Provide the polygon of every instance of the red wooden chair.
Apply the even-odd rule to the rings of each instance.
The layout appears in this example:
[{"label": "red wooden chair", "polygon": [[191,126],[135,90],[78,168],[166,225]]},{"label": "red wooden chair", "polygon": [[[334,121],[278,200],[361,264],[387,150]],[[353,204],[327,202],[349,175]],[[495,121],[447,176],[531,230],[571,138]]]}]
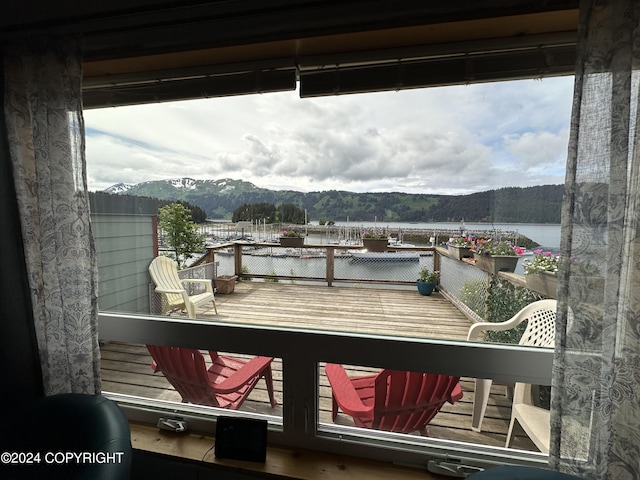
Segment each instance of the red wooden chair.
[{"label": "red wooden chair", "polygon": [[402,433],[408,433],[418,430],[422,435],[427,436],[427,426],[446,401],[452,404],[461,399],[463,395],[459,382],[459,377],[435,374],[389,370],[382,370],[379,374],[350,378],[342,366],[335,364],[326,364],[325,371],[332,389],[333,404],[332,417],[334,422],[339,408],[345,413],[353,417],[356,426]]},{"label": "red wooden chair", "polygon": [[146,345],[154,361],[152,367],[155,372],[161,371],[182,397],[182,401],[198,404],[231,409],[238,409],[250,394],[260,378],[264,376],[272,408],[277,404],[274,398],[271,364],[273,358],[269,357],[257,356],[250,360],[246,361],[227,356],[218,355],[216,351],[209,351],[212,365],[207,369],[204,357],[199,350],[175,347]]}]

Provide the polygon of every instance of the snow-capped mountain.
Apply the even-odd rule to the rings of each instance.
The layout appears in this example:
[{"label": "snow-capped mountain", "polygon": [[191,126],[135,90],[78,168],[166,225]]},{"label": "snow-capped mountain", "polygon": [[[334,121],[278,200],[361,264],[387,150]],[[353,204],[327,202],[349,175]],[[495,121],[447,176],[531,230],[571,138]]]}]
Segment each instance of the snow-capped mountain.
[{"label": "snow-capped mountain", "polygon": [[111,186],[104,190],[103,191],[107,193],[114,194],[119,194],[126,193],[130,188],[134,186],[133,184],[118,183]]},{"label": "snow-capped mountain", "polygon": [[252,183],[228,178],[215,180],[198,180],[186,177],[184,178],[179,178],[149,181],[136,184],[130,184],[122,183],[116,184],[104,190],[105,192],[113,194],[121,194],[125,193],[129,195],[142,196],[171,200],[185,200],[187,196],[194,196],[216,194],[216,195],[233,194],[239,194],[245,192],[253,192],[261,190]]}]

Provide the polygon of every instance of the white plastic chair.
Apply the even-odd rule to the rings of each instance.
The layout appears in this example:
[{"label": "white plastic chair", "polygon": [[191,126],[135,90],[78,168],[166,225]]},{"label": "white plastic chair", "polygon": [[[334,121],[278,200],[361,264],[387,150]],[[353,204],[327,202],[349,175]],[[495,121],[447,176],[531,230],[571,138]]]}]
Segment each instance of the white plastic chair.
[{"label": "white plastic chair", "polygon": [[[467,340],[472,341],[478,341],[482,334],[488,330],[502,331],[512,329],[524,321],[529,322],[520,340],[518,345],[551,348],[555,347],[555,325],[557,301],[549,299],[534,302],[525,307],[508,320],[504,322],[483,322],[472,325],[469,330]],[[475,387],[474,402],[471,427],[473,431],[480,432],[487,405],[492,383],[492,379],[475,379]],[[514,421],[516,417],[526,431],[526,413],[529,409],[525,407],[519,407],[524,402],[523,398],[530,394],[530,385],[527,389],[525,384],[516,384],[514,391],[514,405],[518,397],[518,407],[513,410],[517,413],[512,414],[511,424],[507,440],[507,447],[509,443]],[[532,440],[536,441],[532,436]]]},{"label": "white plastic chair", "polygon": [[505,447],[509,447],[511,441],[516,420],[519,422],[525,432],[542,453],[548,453],[550,444],[550,411],[534,405],[532,401],[531,388],[531,384],[516,383],[514,389],[512,412],[511,419],[506,440]]},{"label": "white plastic chair", "polygon": [[[196,309],[201,306],[210,302],[212,303],[216,314],[217,314],[217,308],[214,297],[214,291],[211,279],[180,279],[177,272],[177,263],[165,256],[158,256],[151,263],[149,267],[149,273],[156,287],[154,291],[164,294],[167,302],[163,307],[163,314],[170,310],[179,308],[184,311],[186,309],[189,318],[196,319]],[[186,283],[197,283],[204,284],[206,292],[189,296],[184,284]]]}]

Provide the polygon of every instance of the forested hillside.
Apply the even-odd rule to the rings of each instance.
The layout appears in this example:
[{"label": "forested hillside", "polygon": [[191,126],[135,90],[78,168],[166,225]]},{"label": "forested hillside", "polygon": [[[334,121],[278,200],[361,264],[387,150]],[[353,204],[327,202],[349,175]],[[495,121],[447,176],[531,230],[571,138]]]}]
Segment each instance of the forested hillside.
[{"label": "forested hillside", "polygon": [[256,204],[293,205],[307,212],[310,221],[325,220],[338,222],[345,221],[394,221],[415,222],[458,221],[462,219],[473,222],[536,223],[559,223],[563,190],[563,185],[550,185],[521,188],[512,187],[458,196],[392,193],[356,193],[336,190],[317,192],[278,191],[259,188],[248,182],[229,179],[212,181],[206,180],[181,179],[149,182],[131,186],[115,185],[112,190],[122,194],[147,196],[168,200],[181,200],[202,208],[209,218],[230,220],[234,211],[241,206]]},{"label": "forested hillside", "polygon": [[429,209],[427,213],[434,221],[443,221],[456,218],[456,216],[447,218],[454,211],[461,218],[471,221],[492,221],[508,223],[560,223],[560,210],[563,193],[563,185],[549,185],[524,188],[506,188],[471,194],[463,196],[446,196],[441,198],[438,204]]}]

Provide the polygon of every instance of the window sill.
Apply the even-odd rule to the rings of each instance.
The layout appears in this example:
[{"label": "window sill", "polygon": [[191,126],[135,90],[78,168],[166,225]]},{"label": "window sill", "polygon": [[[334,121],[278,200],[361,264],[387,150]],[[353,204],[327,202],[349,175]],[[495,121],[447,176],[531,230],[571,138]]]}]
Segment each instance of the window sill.
[{"label": "window sill", "polygon": [[407,479],[436,480],[444,477],[419,470],[397,466],[387,463],[302,449],[295,449],[284,447],[269,446],[267,450],[267,462],[259,463],[215,458],[213,453],[214,437],[195,433],[179,434],[160,430],[154,426],[130,421],[132,445],[134,449],[157,454],[170,456],[192,461],[202,461],[203,465],[222,466],[250,474],[300,479],[366,478],[371,480],[392,478],[402,480]]}]

